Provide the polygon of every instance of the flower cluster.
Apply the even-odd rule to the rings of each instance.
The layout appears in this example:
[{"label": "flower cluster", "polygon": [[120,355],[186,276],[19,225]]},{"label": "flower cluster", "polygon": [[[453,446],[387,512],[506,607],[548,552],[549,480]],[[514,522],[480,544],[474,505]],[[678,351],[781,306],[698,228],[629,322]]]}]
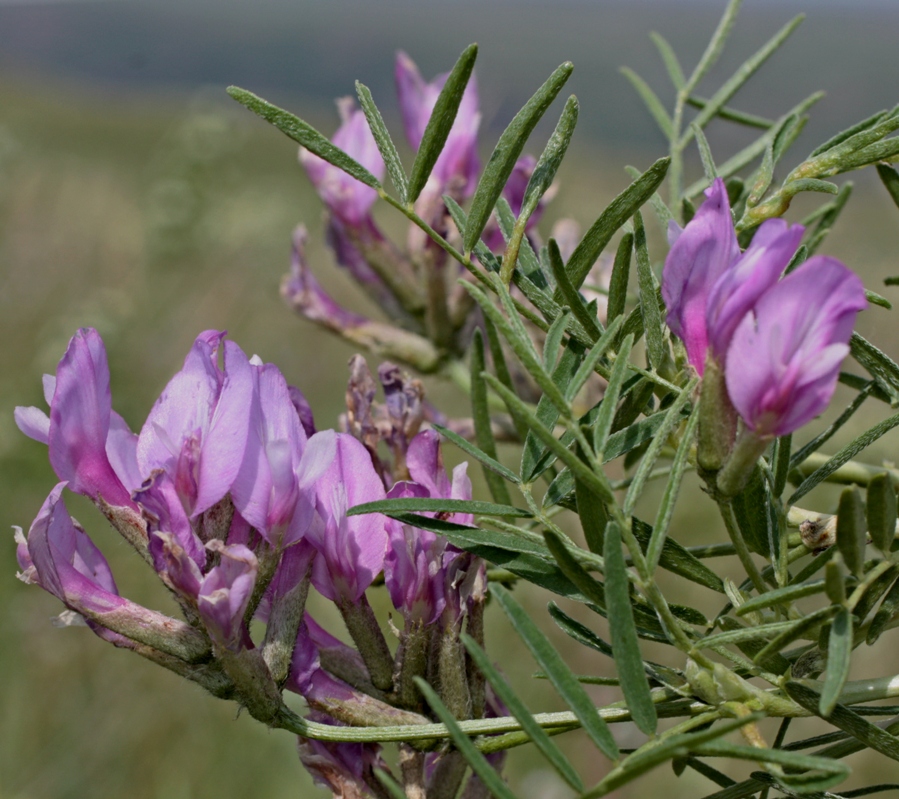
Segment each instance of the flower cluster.
[{"label": "flower cluster", "polygon": [[[281,689],[302,694],[317,720],[332,724],[426,723],[429,719],[413,678],[428,677],[461,719],[482,717],[487,710],[482,679],[474,679],[459,638],[463,625],[478,638],[487,583],[483,564],[435,535],[377,514],[347,515],[352,506],[391,497],[471,498],[465,463],[446,476],[436,431],[421,429],[421,386],[388,363],[379,370],[387,400],[383,407],[374,402],[374,382],[362,359],[354,359],[348,398],[347,432],[317,430],[307,402],[274,365],[249,357],[220,331],[206,331],[196,339],[181,369],[169,382],[137,435],[111,407],[109,368],[103,341],[94,329],[82,329],[73,337],[54,375],[44,376],[44,390],[50,413],[29,406],[15,409],[21,431],[48,446],[49,459],[59,479],[25,537],[17,531],[20,577],[54,594],[101,638],[137,652],[199,683],[218,696],[236,698],[259,720],[275,725],[283,710]],[[63,489],[87,496],[157,573],[183,610],[183,621],[140,606],[120,596],[107,561],[66,508]],[[339,794],[364,793],[380,761],[376,746],[303,742],[300,755],[312,772]],[[365,594],[382,573],[391,599],[406,621],[397,653],[392,655]],[[322,629],[304,609],[309,584],[339,608],[356,648],[349,646]],[[266,622],[265,634],[251,636],[250,621]],[[393,459],[378,457],[380,442],[386,442]],[[454,522],[468,524],[471,518],[457,513]]]},{"label": "flower cluster", "polygon": [[760,225],[744,253],[739,247],[724,182],[718,178],[706,192],[706,200],[683,230],[672,222],[669,234],[671,249],[665,263],[662,286],[669,328],[683,341],[690,365],[703,377],[704,426],[700,433],[700,465],[713,472],[719,468],[733,447],[736,424],[734,410],[742,421],[747,462],[773,437],[786,435],[803,426],[826,408],[835,389],[841,363],[849,351],[848,343],[858,312],[867,306],[862,281],[842,263],[831,257],[816,255],[782,276],[796,256],[805,228],[772,218]]},{"label": "flower cluster", "polygon": [[[450,262],[446,253],[416,225],[410,226],[405,248],[396,247],[381,231],[370,213],[378,192],[301,147],[300,160],[326,209],[327,241],[339,265],[392,320],[388,325],[342,308],[315,279],[305,257],[306,229],[301,226],[295,232],[293,266],[282,287],[282,295],[297,312],[357,345],[432,373],[449,357],[459,358],[465,351],[474,321],[472,297],[456,283],[461,267]],[[461,204],[475,193],[480,166],[477,137],[481,119],[476,81],[473,75],[467,86],[448,138],[414,207],[416,215],[440,235],[453,242],[458,236],[444,197]],[[400,51],[396,59],[395,80],[405,135],[410,147],[418,149],[448,72],[427,83],[410,57]],[[331,141],[381,180],[386,168],[364,114],[350,97],[337,100],[341,123]],[[536,158],[527,154],[519,159],[502,194],[515,216],[520,212],[527,184],[536,165]],[[482,237],[489,248],[501,253],[506,243],[496,218],[492,218]],[[528,221],[529,236],[553,192],[549,191]]]}]

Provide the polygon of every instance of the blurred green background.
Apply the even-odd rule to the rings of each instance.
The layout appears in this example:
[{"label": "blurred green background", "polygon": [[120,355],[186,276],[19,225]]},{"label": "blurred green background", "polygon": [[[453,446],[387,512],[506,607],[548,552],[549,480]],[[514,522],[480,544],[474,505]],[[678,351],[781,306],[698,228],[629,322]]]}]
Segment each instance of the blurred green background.
[{"label": "blurred green background", "polygon": [[[421,1],[156,0],[152,2],[0,2],[0,407],[0,523],[27,527],[55,480],[43,447],[22,437],[11,420],[14,405],[41,404],[40,375],[52,370],[78,326],[98,327],[110,353],[114,405],[136,429],[200,330],[225,327],[246,351],[275,362],[308,395],[321,426],[332,425],[341,408],[349,348],[289,313],[278,297],[278,284],[288,265],[291,229],[302,220],[310,228],[310,259],[324,284],[357,309],[374,312],[334,268],[322,244],[321,209],[296,159],[295,145],[232,103],[222,90],[234,82],[288,107],[329,133],[337,126],[332,98],[352,92],[355,78],[368,83],[393,130],[400,130],[391,79],[394,51],[402,47],[429,77],[448,69],[465,44],[478,40],[484,155],[510,116],[558,63],[571,59],[577,67],[568,87],[581,101],[581,123],[543,228],[567,215],[587,226],[627,181],[622,165],[648,166],[665,145],[617,68],[629,64],[668,100],[670,93],[647,32],[657,29],[673,43],[686,68],[695,63],[723,8],[723,2]],[[291,735],[270,731],[160,669],[101,643],[83,628],[54,629],[49,620],[61,609],[54,598],[17,582],[11,535],[0,556],[0,799],[271,797],[317,795],[297,760]],[[727,54],[705,84],[707,93],[792,15],[806,9],[810,19],[736,99],[742,109],[774,116],[818,88],[828,90],[795,150],[796,159],[836,131],[896,101],[895,35],[899,9],[891,2],[767,2],[747,0]],[[853,176],[859,190],[824,249],[861,271],[869,288],[883,292],[882,277],[899,273],[899,217],[872,173]],[[166,610],[166,594],[88,505],[73,501],[70,506],[109,557],[124,594]],[[534,666],[497,617],[490,618],[493,651],[536,710],[557,709],[559,703],[544,686],[528,681]],[[528,750],[513,753],[507,773],[523,797],[566,797],[568,793]],[[682,502],[678,524],[686,543],[713,542],[723,534],[702,500]],[[670,797],[704,795],[712,784],[690,773],[675,783],[664,767],[620,795],[635,796],[663,785]],[[899,672],[899,652],[887,637],[852,673],[855,678]],[[896,318],[876,308],[863,318],[862,331],[897,356]],[[709,131],[713,152],[721,161],[747,140],[744,132],[716,122]],[[588,781],[600,778],[606,766],[574,733],[567,743]],[[612,665],[564,644],[574,671],[611,674]],[[866,783],[899,775],[874,756],[854,761]],[[464,400],[450,387],[429,381],[430,394],[449,410],[464,413]],[[692,594],[669,580],[665,586],[710,611],[715,597]],[[553,636],[542,594],[524,598]],[[889,459],[897,438],[887,436],[868,460]],[[379,207],[378,219],[401,238],[404,227]],[[640,739],[625,725],[617,733],[623,747]],[[829,510],[833,492],[815,494],[816,509]],[[536,132],[532,150],[538,151],[552,123]],[[790,213],[799,220],[807,202]]]}]

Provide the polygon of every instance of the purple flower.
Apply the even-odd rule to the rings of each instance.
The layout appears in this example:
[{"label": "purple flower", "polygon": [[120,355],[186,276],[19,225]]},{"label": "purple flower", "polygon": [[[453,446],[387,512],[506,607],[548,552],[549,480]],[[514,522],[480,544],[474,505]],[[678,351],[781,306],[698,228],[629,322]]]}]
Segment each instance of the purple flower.
[{"label": "purple flower", "polygon": [[142,474],[149,475],[160,468],[167,473],[188,516],[192,519],[217,503],[228,494],[241,466],[247,440],[254,385],[251,368],[243,351],[233,342],[224,342],[224,370],[218,367],[218,352],[225,334],[217,331],[206,331],[197,338],[185,360],[183,369],[174,376],[154,405],[141,431],[137,446],[137,461]]},{"label": "purple flower", "polygon": [[725,356],[735,329],[760,296],[776,283],[799,247],[805,228],[800,225],[790,225],[783,219],[771,219],[764,222],[757,230],[749,247],[715,283],[708,297],[706,322],[709,333],[709,344],[713,353],[720,362]]},{"label": "purple flower", "polygon": [[314,513],[313,485],[333,459],[336,445],[335,434],[331,431],[322,431],[308,441],[285,379],[274,364],[262,364],[256,357],[251,363],[254,393],[246,448],[240,469],[231,487],[234,504],[239,513],[275,547],[287,546],[298,541],[306,532]]},{"label": "purple flower", "polygon": [[[426,193],[439,195],[448,193],[459,199],[467,198],[474,190],[480,165],[477,153],[477,134],[481,117],[475,76],[472,74],[461,101],[457,115],[444,147],[434,166],[429,181],[437,184],[433,192],[426,189]],[[403,52],[397,52],[395,79],[407,140],[413,148],[418,149],[439,94],[445,83],[449,73],[440,74],[430,83],[425,82],[414,62]]]},{"label": "purple flower", "polygon": [[[408,621],[418,621],[430,626],[439,617],[445,606],[445,578],[443,564],[446,540],[432,532],[415,528],[390,518],[387,523],[389,542],[384,567],[385,584],[395,607],[403,612]],[[427,489],[415,483],[399,482],[388,493],[388,498],[418,497],[429,497]]]},{"label": "purple flower", "polygon": [[[319,195],[332,213],[351,226],[359,226],[367,219],[371,206],[377,198],[377,191],[353,178],[342,170],[301,148],[300,159]],[[341,124],[331,142],[352,157],[380,180],[384,174],[384,164],[363,112],[355,107],[354,101],[350,98],[343,98],[337,101]]]},{"label": "purple flower", "polygon": [[61,482],[55,486],[41,508],[28,533],[27,542],[19,539],[17,550],[18,561],[26,582],[36,583],[77,612],[102,613],[126,604],[127,600],[120,597],[110,569],[104,557],[83,530],[73,522],[61,497],[66,482]]},{"label": "purple flower", "polygon": [[336,332],[343,333],[367,324],[369,320],[340,306],[324,289],[315,277],[310,268],[305,253],[305,245],[308,237],[305,227],[301,225],[295,229],[293,236],[291,271],[282,284],[281,292],[290,305],[308,319],[323,325]]},{"label": "purple flower", "polygon": [[669,233],[672,243],[663,274],[663,294],[668,310],[668,325],[685,343],[689,360],[699,374],[703,374],[707,350],[720,362],[724,361],[735,329],[759,298],[776,283],[799,247],[804,231],[801,225],[790,225],[783,219],[769,219],[760,226],[747,250],[741,254],[736,238],[726,191],[722,180],[718,178],[706,192],[707,198],[689,224],[682,231],[673,224]]},{"label": "purple flower", "polygon": [[839,261],[825,256],[815,256],[764,293],[736,327],[726,356],[725,375],[730,399],[748,427],[759,437],[786,435],[805,424],[825,409],[834,391],[841,362],[848,353],[848,343],[858,312],[866,307],[864,288],[860,279]]},{"label": "purple flower", "polygon": [[171,476],[161,469],[156,469],[133,496],[140,507],[142,516],[146,522],[149,536],[149,548],[157,570],[161,575],[165,573],[162,563],[155,560],[162,554],[162,541],[157,539],[157,533],[164,533],[171,536],[172,540],[200,569],[204,568],[206,561],[206,551],[202,541],[196,533],[178,494]]},{"label": "purple flower", "polygon": [[211,569],[200,584],[198,596],[198,610],[211,637],[219,646],[235,651],[252,646],[243,619],[254,588],[258,566],[256,557],[247,547],[240,544],[224,545],[221,541],[213,540],[207,546],[221,556],[219,564]]},{"label": "purple flower", "polygon": [[135,454],[135,438],[122,418],[112,412],[108,362],[104,345],[96,330],[84,327],[75,334],[57,368],[56,377],[44,376],[44,393],[51,410],[49,418],[37,408],[17,408],[15,414],[16,423],[25,434],[48,445],[50,461],[58,477],[68,482],[70,489],[96,500],[101,499],[110,505],[134,507],[129,491],[141,484],[137,474]]},{"label": "purple flower", "polygon": [[706,192],[707,198],[688,225],[681,231],[675,226],[668,232],[672,245],[665,262],[662,281],[662,294],[667,310],[667,322],[670,329],[684,342],[690,363],[702,375],[709,340],[706,320],[709,297],[716,282],[741,257],[726,192],[723,180],[717,179]]},{"label": "purple flower", "polygon": [[336,456],[318,481],[316,488],[318,519],[306,535],[319,552],[313,567],[313,583],[318,591],[333,601],[340,599],[355,603],[383,568],[387,545],[386,520],[380,513],[346,517],[347,510],[355,505],[385,499],[384,485],[373,467],[370,455],[363,445],[348,434],[337,434]]},{"label": "purple flower", "polygon": [[[430,429],[420,432],[411,442],[407,455],[407,463],[412,480],[426,488],[432,497],[468,500],[472,498],[471,482],[467,475],[467,463],[459,464],[454,468],[451,481],[447,476],[444,467],[439,443],[440,439],[439,434],[434,430]],[[473,526],[473,514],[454,513],[449,519],[456,524]]]},{"label": "purple flower", "polygon": [[64,482],[54,487],[31,526],[26,540],[17,534],[17,555],[23,581],[37,584],[58,598],[71,610],[81,615],[97,635],[119,646],[132,646],[136,641],[189,662],[208,657],[208,642],[187,624],[140,606],[120,596],[106,560],[80,526],[72,520],[61,498]]}]

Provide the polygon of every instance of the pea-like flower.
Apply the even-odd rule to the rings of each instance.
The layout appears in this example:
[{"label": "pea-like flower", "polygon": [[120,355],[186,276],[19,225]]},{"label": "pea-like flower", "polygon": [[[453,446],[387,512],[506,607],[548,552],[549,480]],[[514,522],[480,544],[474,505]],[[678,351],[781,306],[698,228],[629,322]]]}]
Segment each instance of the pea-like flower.
[{"label": "pea-like flower", "polygon": [[861,279],[836,259],[816,255],[763,294],[736,327],[726,356],[725,373],[729,396],[746,425],[758,436],[783,436],[803,426],[826,408],[834,392],[841,363],[849,351],[848,343],[858,312],[867,306]]}]

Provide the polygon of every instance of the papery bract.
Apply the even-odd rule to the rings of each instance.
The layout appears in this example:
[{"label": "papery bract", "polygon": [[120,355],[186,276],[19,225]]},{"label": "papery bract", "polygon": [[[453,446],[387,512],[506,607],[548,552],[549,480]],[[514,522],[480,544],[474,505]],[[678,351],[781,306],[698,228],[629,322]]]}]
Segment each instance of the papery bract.
[{"label": "papery bract", "polygon": [[735,331],[727,354],[725,373],[727,389],[732,402],[747,426],[759,436],[783,436],[801,427],[825,409],[835,389],[841,363],[849,351],[848,343],[857,313],[866,306],[864,288],[860,279],[840,262],[828,257],[816,255],[763,294],[750,313],[746,314]]}]

